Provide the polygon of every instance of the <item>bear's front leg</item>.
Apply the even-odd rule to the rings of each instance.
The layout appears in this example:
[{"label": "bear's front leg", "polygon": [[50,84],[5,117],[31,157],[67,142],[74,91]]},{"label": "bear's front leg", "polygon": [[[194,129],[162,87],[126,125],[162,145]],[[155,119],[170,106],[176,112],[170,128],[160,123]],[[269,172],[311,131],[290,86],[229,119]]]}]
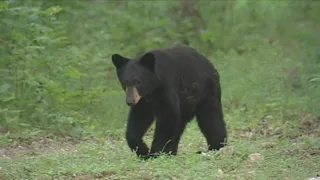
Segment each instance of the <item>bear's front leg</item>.
[{"label": "bear's front leg", "polygon": [[128,145],[132,151],[136,152],[137,156],[139,156],[143,157],[148,156],[149,150],[147,146],[143,141],[143,136],[154,120],[154,117],[151,104],[147,103],[146,101],[142,99],[139,103],[134,106],[133,105],[130,109],[127,125],[126,134],[126,138]]},{"label": "bear's front leg", "polygon": [[180,112],[179,101],[178,96],[177,96],[173,94],[170,98],[164,99],[159,105],[157,108],[156,115],[157,119],[156,123],[156,127],[154,135],[154,139],[152,143],[150,154],[152,156],[156,156],[160,153],[175,155],[177,154],[178,145],[181,134],[180,131]]}]

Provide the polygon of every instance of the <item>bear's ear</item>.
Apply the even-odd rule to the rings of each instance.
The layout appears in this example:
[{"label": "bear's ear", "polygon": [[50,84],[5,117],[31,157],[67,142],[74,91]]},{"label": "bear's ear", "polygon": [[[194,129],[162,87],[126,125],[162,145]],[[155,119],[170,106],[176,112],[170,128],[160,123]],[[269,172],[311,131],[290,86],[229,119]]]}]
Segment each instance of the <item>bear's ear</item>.
[{"label": "bear's ear", "polygon": [[116,68],[119,69],[125,65],[129,60],[130,59],[120,56],[122,55],[117,54],[113,54],[112,57],[112,61]]},{"label": "bear's ear", "polygon": [[151,71],[154,72],[155,62],[155,57],[153,53],[147,52],[149,53],[144,54],[140,61],[140,64],[146,67]]}]

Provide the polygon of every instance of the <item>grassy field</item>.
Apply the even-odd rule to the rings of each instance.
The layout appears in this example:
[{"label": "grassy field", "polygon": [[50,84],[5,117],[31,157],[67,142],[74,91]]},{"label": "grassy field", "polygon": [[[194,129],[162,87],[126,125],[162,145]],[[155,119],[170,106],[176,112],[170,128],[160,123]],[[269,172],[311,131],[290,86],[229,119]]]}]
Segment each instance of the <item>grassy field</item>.
[{"label": "grassy field", "polygon": [[[299,180],[319,174],[319,163],[320,159],[319,150],[319,137],[297,136],[299,130],[284,125],[279,130],[262,123],[268,119],[261,119],[258,126],[253,126],[251,130],[244,128],[230,128],[230,141],[227,147],[218,152],[210,152],[199,155],[194,153],[200,149],[205,150],[206,146],[205,141],[194,123],[190,124],[182,139],[179,156],[173,157],[161,157],[157,159],[148,161],[141,161],[135,157],[135,154],[130,153],[124,140],[123,136],[112,136],[101,138],[82,138],[78,139],[51,135],[43,136],[39,138],[13,139],[11,143],[1,148],[1,172],[0,177],[4,179],[282,179]],[[257,114],[242,112],[230,112],[233,116],[229,115],[227,119],[229,124],[239,122],[243,119],[250,119]],[[146,137],[146,141],[150,143],[151,135]],[[307,128],[300,131],[312,131]]]},{"label": "grassy field", "polygon": [[[165,1],[132,3],[128,2],[122,7],[121,3],[97,1],[78,3],[56,2],[67,11],[57,18],[59,22],[53,22],[51,17],[42,21],[53,23],[54,27],[32,26],[33,31],[15,30],[10,40],[7,36],[2,36],[1,42],[8,42],[15,51],[4,55],[4,59],[16,62],[15,67],[6,61],[1,62],[1,66],[13,71],[14,78],[5,77],[0,88],[0,123],[0,179],[132,179],[209,180],[214,179],[229,180],[302,180],[320,175],[320,116],[319,112],[320,84],[320,71],[319,36],[320,26],[319,11],[320,3],[315,2],[309,6],[307,2],[302,6],[310,8],[305,14],[295,9],[291,15],[284,2],[274,6],[267,1],[258,3],[254,6],[239,3],[229,14],[224,13],[225,25],[217,19],[210,19],[210,13],[216,13],[211,9],[224,7],[222,2],[208,5],[203,0],[199,2],[207,29],[199,32],[191,27],[193,21],[186,21],[179,27],[175,25],[176,17],[171,14],[172,8],[179,7],[178,1],[170,3]],[[124,138],[125,125],[128,109],[110,58],[110,54],[117,53],[133,56],[139,52],[176,43],[185,43],[185,37],[189,37],[188,43],[208,56],[216,66],[221,76],[223,103],[229,138],[228,146],[217,152],[195,153],[200,150],[206,150],[206,142],[195,121],[189,124],[180,142],[178,155],[173,157],[162,156],[154,160],[142,161],[130,152]],[[40,30],[45,32],[44,45],[40,43],[35,45],[28,40],[29,36],[41,36]],[[9,13],[4,16],[8,27],[12,22],[23,24],[23,19],[13,19]],[[39,93],[35,87],[36,81],[42,81],[46,89]],[[145,137],[145,142],[151,143],[154,127],[153,125]],[[24,87],[23,91],[7,88],[6,82]],[[250,19],[247,7],[254,9],[257,17]],[[47,12],[56,12],[60,8],[56,7]],[[42,46],[42,53],[33,50]],[[6,47],[0,49],[2,53],[9,51]],[[20,57],[27,60],[20,64]],[[27,78],[20,81],[20,75]],[[44,3],[55,4],[52,0]],[[47,27],[55,28],[48,32]],[[27,16],[28,20],[37,18]],[[2,13],[5,6],[1,3]],[[214,39],[215,49],[211,44]],[[26,51],[18,51],[26,47]],[[17,93],[11,98],[12,92]]]}]

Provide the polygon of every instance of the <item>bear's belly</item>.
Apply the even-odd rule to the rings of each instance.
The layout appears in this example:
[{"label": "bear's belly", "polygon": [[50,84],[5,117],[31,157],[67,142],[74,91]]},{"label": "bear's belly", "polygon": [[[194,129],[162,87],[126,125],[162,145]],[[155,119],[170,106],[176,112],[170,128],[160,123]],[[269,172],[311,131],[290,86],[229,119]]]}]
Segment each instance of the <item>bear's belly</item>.
[{"label": "bear's belly", "polygon": [[181,120],[188,122],[189,121],[194,117],[197,105],[198,105],[198,101],[197,98],[192,97],[188,97],[186,98],[180,99],[180,112]]},{"label": "bear's belly", "polygon": [[[200,99],[200,95],[199,94],[194,92],[190,92],[184,91],[185,92],[180,92],[179,96],[180,102],[180,108],[181,114],[185,114],[186,116],[190,116],[194,114],[195,109],[197,106]],[[189,114],[191,115],[186,115]]]}]

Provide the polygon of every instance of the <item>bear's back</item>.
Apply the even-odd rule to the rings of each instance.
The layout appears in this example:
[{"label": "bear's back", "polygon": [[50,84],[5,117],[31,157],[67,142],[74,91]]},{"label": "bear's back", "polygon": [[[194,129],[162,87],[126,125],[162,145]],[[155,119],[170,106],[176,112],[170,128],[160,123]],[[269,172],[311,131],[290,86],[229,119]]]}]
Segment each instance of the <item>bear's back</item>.
[{"label": "bear's back", "polygon": [[193,48],[183,45],[175,45],[170,47],[161,49],[156,49],[152,51],[155,54],[158,68],[158,71],[171,75],[171,77],[178,75],[182,78],[187,79],[192,81],[196,80],[198,81],[205,78],[210,77],[215,74],[218,74],[213,64],[203,55]]}]

